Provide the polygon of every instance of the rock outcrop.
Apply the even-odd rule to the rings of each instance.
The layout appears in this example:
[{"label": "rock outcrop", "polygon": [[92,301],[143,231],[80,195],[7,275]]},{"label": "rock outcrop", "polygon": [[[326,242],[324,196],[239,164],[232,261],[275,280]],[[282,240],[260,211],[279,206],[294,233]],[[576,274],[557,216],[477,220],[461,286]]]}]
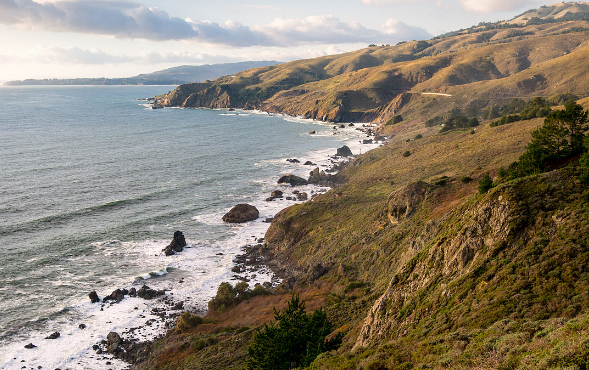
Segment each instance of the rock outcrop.
[{"label": "rock outcrop", "polygon": [[169,256],[183,251],[184,247],[186,247],[187,244],[184,236],[182,232],[177,230],[174,234],[172,242],[164,249],[163,250],[166,256]]},{"label": "rock outcrop", "polygon": [[391,224],[395,225],[405,219],[409,219],[420,205],[432,191],[434,187],[423,182],[415,182],[401,188],[392,193],[389,197],[387,203],[387,215]]},{"label": "rock outcrop", "polygon": [[[434,320],[443,320],[445,309],[462,310],[460,316],[454,315],[452,321],[445,324],[448,330],[482,324],[500,310],[503,317],[527,319],[532,311],[536,317],[560,317],[567,308],[533,303],[541,301],[541,297],[558,294],[549,287],[550,273],[558,264],[559,256],[564,256],[568,266],[579,266],[585,263],[577,231],[586,227],[586,221],[578,213],[588,188],[578,181],[578,171],[564,169],[529,178],[524,178],[498,187],[475,202],[469,202],[445,215],[434,227],[423,231],[428,234],[427,240],[392,278],[385,292],[370,309],[356,342],[355,348],[370,346],[385,337],[397,337],[430,325],[445,326]],[[428,193],[428,186],[416,183],[394,193],[389,200],[389,217],[393,223],[403,222]],[[567,288],[572,291],[581,287],[581,279],[566,280]],[[579,300],[577,310],[589,305],[589,300]],[[476,311],[469,308],[476,304]]]},{"label": "rock outcrop", "polygon": [[353,155],[352,151],[351,150],[348,146],[345,145],[340,148],[337,149],[336,156],[341,157],[348,157]]},{"label": "rock outcrop", "polygon": [[298,186],[307,185],[308,181],[300,177],[295,175],[290,174],[288,175],[282,175],[278,181],[278,184],[289,184],[292,186]]},{"label": "rock outcrop", "polygon": [[257,219],[259,216],[259,212],[257,208],[251,205],[247,204],[239,204],[234,207],[227,213],[223,216],[222,221],[230,223],[243,223]]}]

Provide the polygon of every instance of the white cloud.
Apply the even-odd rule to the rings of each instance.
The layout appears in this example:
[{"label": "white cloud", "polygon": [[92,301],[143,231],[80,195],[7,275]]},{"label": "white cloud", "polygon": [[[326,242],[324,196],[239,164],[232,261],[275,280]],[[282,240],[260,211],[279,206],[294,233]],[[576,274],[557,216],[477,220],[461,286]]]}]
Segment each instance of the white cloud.
[{"label": "white cloud", "polygon": [[410,26],[398,20],[394,19],[388,19],[384,26],[382,28],[383,33],[393,36],[401,40],[407,41],[410,40],[418,40],[425,39],[429,38],[429,33],[423,29],[418,27]]},{"label": "white cloud", "polygon": [[312,16],[301,19],[286,19],[278,18],[268,24],[250,27],[234,21],[228,21],[221,24],[208,21],[195,21],[189,18],[184,19],[169,16],[166,12],[156,8],[149,8],[136,2],[124,0],[79,0],[42,2],[31,0],[0,0],[0,23],[26,29],[81,33],[113,36],[118,38],[143,39],[159,41],[170,40],[187,40],[219,45],[242,47],[257,46],[289,46],[309,44],[370,43],[389,43],[405,39],[427,38],[431,36],[423,29],[406,25],[401,22],[386,26],[384,32],[366,27],[356,22],[344,22],[330,15]]},{"label": "white cloud", "polygon": [[526,6],[534,6],[534,0],[461,0],[462,5],[467,9],[473,11],[483,13],[491,13],[496,12],[509,11],[518,9],[522,8]]},{"label": "white cloud", "polygon": [[376,5],[378,6],[383,5],[396,3],[396,4],[400,3],[417,2],[420,0],[362,0],[362,3],[368,5]]},{"label": "white cloud", "polygon": [[201,53],[197,53],[181,50],[170,52],[154,52],[156,51],[145,52],[135,55],[124,55],[108,54],[101,50],[93,48],[89,49],[83,49],[73,46],[66,47],[46,46],[38,45],[30,50],[28,53],[17,56],[13,55],[0,55],[0,63],[56,63],[70,65],[94,65],[117,64],[131,63],[148,64],[173,64],[181,63],[198,64],[208,58],[227,59],[229,58],[213,56]]}]

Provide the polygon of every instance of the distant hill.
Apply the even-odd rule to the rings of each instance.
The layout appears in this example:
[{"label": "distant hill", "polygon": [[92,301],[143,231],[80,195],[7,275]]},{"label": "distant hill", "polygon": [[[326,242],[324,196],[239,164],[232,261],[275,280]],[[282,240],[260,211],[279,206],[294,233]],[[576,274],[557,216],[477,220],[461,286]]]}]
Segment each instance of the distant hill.
[{"label": "distant hill", "polygon": [[208,80],[217,78],[221,76],[234,74],[248,69],[275,65],[280,62],[275,61],[248,61],[243,62],[216,64],[211,64],[195,66],[189,65],[174,67],[151,73],[125,78],[84,78],[62,79],[30,79],[7,82],[3,85],[10,86],[41,85],[176,85],[193,82],[202,82]]},{"label": "distant hill", "polygon": [[470,116],[480,115],[482,110],[491,104],[504,104],[515,98],[528,99],[538,96],[547,97],[558,94],[572,93],[580,97],[589,97],[589,3],[560,3],[526,12],[509,21],[485,23],[439,36],[429,40],[406,42],[391,46],[374,46],[347,53],[290,62],[279,65],[253,69],[207,82],[182,85],[166,96],[158,97],[163,106],[252,108],[332,122],[364,122],[385,123],[397,115],[410,119],[427,119],[444,114],[454,108],[469,112]]}]

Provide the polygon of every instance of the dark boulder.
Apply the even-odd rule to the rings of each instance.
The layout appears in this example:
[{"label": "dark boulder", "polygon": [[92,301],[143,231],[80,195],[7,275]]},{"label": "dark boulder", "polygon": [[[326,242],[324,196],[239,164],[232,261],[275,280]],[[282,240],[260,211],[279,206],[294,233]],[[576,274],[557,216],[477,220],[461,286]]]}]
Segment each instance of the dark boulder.
[{"label": "dark boulder", "polygon": [[116,302],[117,303],[121,302],[124,298],[124,296],[128,294],[128,290],[126,289],[117,289],[114,291],[109,295],[103,298],[103,302],[111,301],[111,300]]},{"label": "dark boulder", "polygon": [[96,292],[97,291],[93,291],[89,293],[89,297],[91,301],[91,303],[95,303],[100,302],[100,300]]},{"label": "dark boulder", "polygon": [[295,175],[283,175],[278,181],[279,184],[287,183],[291,185],[292,186],[297,186],[306,185],[308,184],[307,180]]},{"label": "dark boulder", "polygon": [[272,198],[282,198],[283,196],[283,192],[279,190],[276,190],[272,192],[271,195]]},{"label": "dark boulder", "polygon": [[56,339],[60,337],[60,333],[59,332],[55,332],[51,334],[48,336],[44,338],[46,339]]},{"label": "dark boulder", "polygon": [[165,255],[168,256],[172,255],[176,253],[182,252],[184,247],[187,245],[185,238],[182,232],[177,230],[174,234],[172,242],[164,249],[161,251],[165,252]]},{"label": "dark boulder", "polygon": [[24,346],[27,349],[32,349],[37,347],[37,346],[31,343],[28,344]]},{"label": "dark boulder", "polygon": [[84,323],[78,325],[79,329],[83,330],[86,329],[87,325],[86,327],[86,324],[82,324]]},{"label": "dark boulder", "polygon": [[112,353],[110,354],[115,353],[117,349],[122,342],[122,340],[119,334],[115,332],[110,332],[107,336],[107,341],[106,346],[107,352]]},{"label": "dark boulder", "polygon": [[137,296],[137,292],[136,288],[132,287],[134,288],[129,289],[129,293],[128,293],[130,297],[135,297]]},{"label": "dark boulder", "polygon": [[297,159],[296,158],[292,159],[288,158],[290,159],[285,160],[290,163],[299,163],[301,162]]},{"label": "dark boulder", "polygon": [[361,142],[364,144],[372,144],[373,142],[373,140],[371,139],[365,139]]},{"label": "dark boulder", "polygon": [[308,200],[308,194],[305,192],[301,192],[303,193],[298,193],[297,195],[297,199],[300,201],[304,201]]},{"label": "dark boulder", "polygon": [[308,133],[312,135],[315,134],[317,133],[315,132],[317,131],[313,130]]},{"label": "dark boulder", "polygon": [[257,208],[248,204],[239,204],[234,207],[227,213],[223,216],[222,221],[230,223],[242,223],[254,220],[258,218],[259,212]]},{"label": "dark boulder", "polygon": [[146,285],[143,285],[137,292],[137,296],[140,298],[149,300],[154,298],[158,296],[165,295],[165,291],[161,290],[155,291],[157,290],[152,289]]},{"label": "dark boulder", "polygon": [[351,150],[348,146],[344,145],[343,147],[337,149],[336,157],[337,156],[341,157],[345,157],[352,156],[353,155]]},{"label": "dark boulder", "polygon": [[304,165],[308,165],[312,166],[315,165],[314,163],[310,161],[306,161],[304,164]]}]

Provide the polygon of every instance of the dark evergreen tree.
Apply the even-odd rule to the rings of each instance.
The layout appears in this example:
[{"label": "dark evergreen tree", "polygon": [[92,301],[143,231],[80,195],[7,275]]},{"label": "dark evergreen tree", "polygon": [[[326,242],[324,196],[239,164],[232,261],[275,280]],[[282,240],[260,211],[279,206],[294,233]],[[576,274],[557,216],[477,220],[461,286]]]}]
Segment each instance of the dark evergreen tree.
[{"label": "dark evergreen tree", "polygon": [[286,310],[280,312],[274,308],[276,323],[265,324],[262,329],[257,329],[252,342],[248,349],[247,368],[251,370],[286,370],[299,367],[308,367],[320,353],[338,348],[341,343],[342,335],[336,335],[332,340],[324,340],[332,331],[332,327],[323,309],[318,309],[309,315],[305,313],[305,302],[300,300],[298,294],[293,294]]}]

